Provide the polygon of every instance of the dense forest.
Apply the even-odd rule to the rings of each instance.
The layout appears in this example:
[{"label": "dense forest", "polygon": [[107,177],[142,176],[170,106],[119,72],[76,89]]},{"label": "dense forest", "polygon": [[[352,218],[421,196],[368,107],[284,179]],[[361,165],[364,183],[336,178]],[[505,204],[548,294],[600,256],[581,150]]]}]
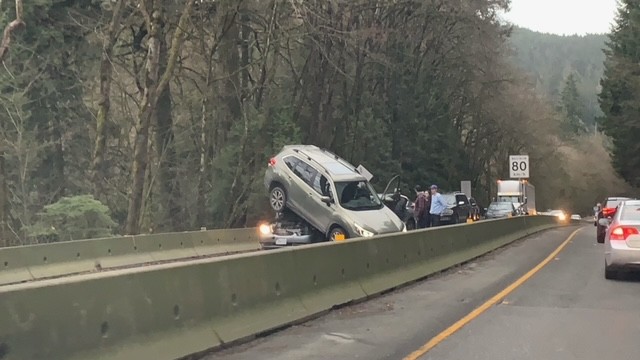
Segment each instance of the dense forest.
[{"label": "dense forest", "polygon": [[414,185],[436,183],[445,190],[457,190],[461,180],[471,180],[475,197],[485,205],[495,191],[496,179],[508,177],[508,154],[530,154],[532,183],[536,184],[538,207],[588,212],[595,202],[611,192],[630,190],[614,173],[604,136],[578,130],[575,126],[577,91],[565,91],[560,106],[533,88],[527,74],[512,64],[511,29],[499,23],[497,14],[508,6],[509,0],[315,0],[301,1],[279,0],[31,0],[0,3],[0,22],[8,27],[0,52],[0,192],[0,238],[4,245],[145,232],[179,231],[203,228],[252,226],[269,212],[262,180],[268,159],[287,143],[311,143],[328,148],[356,164],[364,164],[375,176],[375,185],[382,188],[394,174],[401,174],[408,191]]},{"label": "dense forest", "polygon": [[509,40],[514,50],[513,57],[513,63],[530,75],[531,82],[539,92],[546,94],[559,107],[562,103],[562,93],[567,83],[567,79],[572,75],[579,97],[579,115],[585,126],[594,130],[595,118],[602,116],[598,101],[597,95],[600,91],[600,83],[604,70],[605,55],[603,51],[607,37],[603,34],[599,34],[564,36],[536,32],[523,28],[515,27]]}]

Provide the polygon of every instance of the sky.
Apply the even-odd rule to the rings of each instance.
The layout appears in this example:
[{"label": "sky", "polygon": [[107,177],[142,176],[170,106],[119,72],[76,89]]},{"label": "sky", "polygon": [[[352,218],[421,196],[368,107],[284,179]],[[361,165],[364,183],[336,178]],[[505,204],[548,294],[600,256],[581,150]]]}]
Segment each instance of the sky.
[{"label": "sky", "polygon": [[511,11],[501,16],[506,20],[516,25],[540,32],[562,35],[583,35],[587,33],[608,33],[615,17],[616,11],[616,0],[511,0]]}]

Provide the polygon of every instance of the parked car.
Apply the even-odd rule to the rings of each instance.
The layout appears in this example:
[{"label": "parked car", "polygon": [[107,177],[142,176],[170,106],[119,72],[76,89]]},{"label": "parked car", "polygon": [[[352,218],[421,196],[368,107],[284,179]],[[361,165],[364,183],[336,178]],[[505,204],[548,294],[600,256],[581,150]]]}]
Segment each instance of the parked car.
[{"label": "parked car", "polygon": [[625,197],[609,197],[602,202],[605,205],[597,211],[596,234],[597,243],[604,243],[606,227],[601,225],[599,220],[602,218],[606,218],[613,217],[615,214],[617,206],[623,201],[632,199]]},{"label": "parked car", "polygon": [[470,216],[471,210],[471,206],[465,193],[459,192],[453,192],[451,193],[443,193],[442,195],[444,200],[448,207],[442,214],[440,220],[442,224],[453,224],[464,223]]},{"label": "parked car", "polygon": [[[373,176],[362,166],[356,167],[328,150],[311,145],[287,145],[275,156],[269,162],[265,172],[264,185],[269,194],[269,202],[273,210],[279,214],[287,209],[298,217],[298,225],[305,225],[318,231],[330,240],[342,240],[355,237],[368,237],[374,235],[406,231],[405,223],[390,209],[384,205],[369,181]],[[260,238],[263,243],[273,243],[277,245],[286,245],[289,240],[277,236],[279,230],[279,222],[260,225]],[[301,235],[310,235],[305,233],[301,231]]]},{"label": "parked car", "polygon": [[485,215],[486,219],[494,219],[510,217],[515,216],[517,211],[513,202],[500,201],[502,202],[492,202],[487,209]]},{"label": "parked car", "polygon": [[617,210],[611,218],[603,217],[599,219],[599,225],[605,228],[604,244],[605,252],[605,264],[604,273],[606,279],[612,279],[617,278],[620,272],[625,270],[638,269],[640,262],[640,200],[624,200],[617,203]]},{"label": "parked car", "polygon": [[571,217],[572,220],[582,220],[582,219],[581,215],[577,214],[572,214]]}]

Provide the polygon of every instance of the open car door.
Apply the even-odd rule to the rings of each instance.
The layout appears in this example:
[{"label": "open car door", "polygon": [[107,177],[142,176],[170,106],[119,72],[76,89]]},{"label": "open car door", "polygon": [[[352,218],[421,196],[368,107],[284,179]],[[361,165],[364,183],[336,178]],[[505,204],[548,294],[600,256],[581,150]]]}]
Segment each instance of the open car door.
[{"label": "open car door", "polygon": [[388,206],[393,210],[395,206],[395,201],[391,196],[399,189],[400,181],[400,175],[395,175],[391,179],[386,186],[384,191],[383,191],[381,200]]}]

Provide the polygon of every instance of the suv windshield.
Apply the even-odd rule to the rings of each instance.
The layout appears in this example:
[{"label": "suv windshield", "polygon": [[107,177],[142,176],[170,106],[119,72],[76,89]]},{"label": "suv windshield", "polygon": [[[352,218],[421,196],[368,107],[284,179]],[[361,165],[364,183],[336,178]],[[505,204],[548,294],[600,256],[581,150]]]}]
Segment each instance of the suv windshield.
[{"label": "suv windshield", "polygon": [[506,210],[511,211],[512,209],[512,204],[508,202],[495,202],[491,204],[490,203],[489,209],[492,210]]},{"label": "suv windshield", "polygon": [[364,181],[351,181],[347,182],[336,182],[335,184],[338,200],[341,206],[349,210],[361,211],[362,210],[373,210],[382,208],[383,204],[377,194],[368,182]]}]

